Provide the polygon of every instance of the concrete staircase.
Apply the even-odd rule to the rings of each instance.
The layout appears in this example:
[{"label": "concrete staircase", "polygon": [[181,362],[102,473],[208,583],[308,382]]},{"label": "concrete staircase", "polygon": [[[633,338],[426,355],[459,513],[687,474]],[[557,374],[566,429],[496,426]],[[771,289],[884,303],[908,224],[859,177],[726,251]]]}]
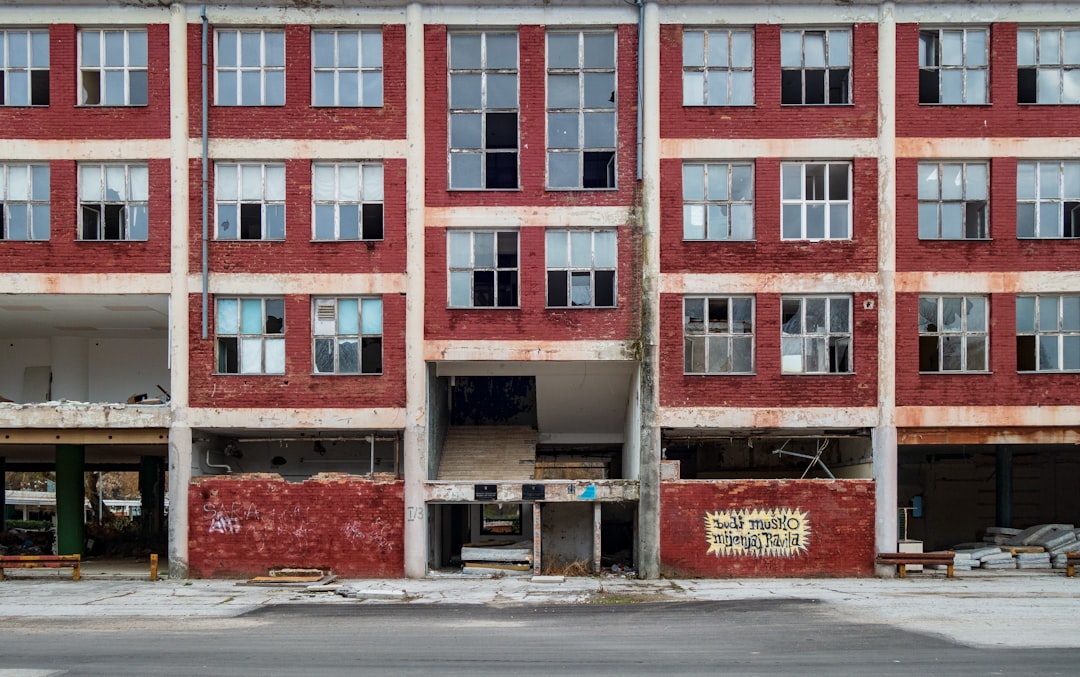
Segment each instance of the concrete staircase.
[{"label": "concrete staircase", "polygon": [[533,479],[538,432],[529,426],[457,426],[449,428],[445,439],[437,480],[456,480],[525,481]]}]

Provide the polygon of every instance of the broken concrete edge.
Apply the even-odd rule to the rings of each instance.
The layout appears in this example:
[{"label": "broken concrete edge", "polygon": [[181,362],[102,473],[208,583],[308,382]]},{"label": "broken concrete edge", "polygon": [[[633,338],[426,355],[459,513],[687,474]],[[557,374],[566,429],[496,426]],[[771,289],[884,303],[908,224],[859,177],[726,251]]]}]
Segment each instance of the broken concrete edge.
[{"label": "broken concrete edge", "polygon": [[565,582],[565,576],[543,575],[535,575],[531,577],[530,581],[536,583],[561,583]]}]

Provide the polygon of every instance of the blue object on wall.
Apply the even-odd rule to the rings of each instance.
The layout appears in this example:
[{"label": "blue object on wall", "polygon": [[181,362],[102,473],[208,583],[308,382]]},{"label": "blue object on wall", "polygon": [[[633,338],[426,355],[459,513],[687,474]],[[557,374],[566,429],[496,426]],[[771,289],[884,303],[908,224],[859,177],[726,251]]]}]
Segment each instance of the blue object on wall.
[{"label": "blue object on wall", "polygon": [[913,510],[912,511],[912,517],[919,518],[923,516],[923,497],[920,495],[918,495],[913,497],[911,502]]}]

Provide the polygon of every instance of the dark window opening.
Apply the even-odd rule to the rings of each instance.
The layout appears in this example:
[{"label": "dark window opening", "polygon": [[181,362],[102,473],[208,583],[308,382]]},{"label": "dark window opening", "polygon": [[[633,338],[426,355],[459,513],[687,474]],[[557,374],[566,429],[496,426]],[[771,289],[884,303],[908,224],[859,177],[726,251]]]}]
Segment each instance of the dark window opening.
[{"label": "dark window opening", "polygon": [[1072,201],[1065,201],[1064,206],[1063,238],[1076,238],[1080,237],[1080,202]]},{"label": "dark window opening", "polygon": [[1033,68],[1020,68],[1018,71],[1018,103],[1023,104],[1032,104],[1037,103],[1037,69]]},{"label": "dark window opening", "polygon": [[361,360],[361,372],[367,374],[382,374],[382,337],[362,337]]},{"label": "dark window opening", "polygon": [[101,103],[100,98],[100,72],[95,70],[81,71],[81,79],[84,96],[83,103],[89,105],[96,105]]},{"label": "dark window opening", "polygon": [[[37,70],[30,73],[31,96],[31,105],[36,106],[48,106],[50,103],[49,80],[49,71],[41,70]],[[3,89],[3,83],[2,74],[0,74],[0,93]]]},{"label": "dark window opening", "polygon": [[850,340],[846,338],[829,338],[829,371],[833,373],[847,373],[851,371],[849,362],[850,350]]},{"label": "dark window opening", "polygon": [[487,153],[485,157],[486,171],[485,187],[489,189],[514,189],[518,187],[517,168],[517,153]]},{"label": "dark window opening", "polygon": [[615,188],[615,173],[614,168],[615,154],[612,150],[603,152],[584,152],[583,171],[583,188]]},{"label": "dark window opening", "polygon": [[595,306],[600,307],[615,307],[615,271],[611,270],[602,270],[595,273]]},{"label": "dark window opening", "polygon": [[5,84],[5,72],[0,69],[0,105],[6,105],[5,93],[6,89]]},{"label": "dark window opening", "polygon": [[973,238],[978,239],[987,237],[986,222],[986,201],[970,201],[965,203],[965,221],[964,225],[965,229],[964,238]]},{"label": "dark window opening", "polygon": [[284,300],[280,299],[269,299],[265,301],[266,307],[265,330],[265,334],[280,334],[284,333]]},{"label": "dark window opening", "polygon": [[119,240],[124,239],[124,223],[125,209],[124,205],[105,204],[104,231],[103,240]]},{"label": "dark window opening", "polygon": [[1016,343],[1017,371],[1034,371],[1037,369],[1036,360],[1036,337],[1031,335],[1024,335],[1022,336],[1017,336]]},{"label": "dark window opening", "polygon": [[933,104],[940,103],[939,78],[937,69],[920,69],[919,76],[919,102],[922,104]]},{"label": "dark window opening", "polygon": [[238,373],[238,339],[235,337],[223,337],[218,339],[218,373]]},{"label": "dark window opening", "polygon": [[850,102],[850,98],[848,89],[849,69],[831,69],[828,71],[829,77],[829,104],[846,104]]},{"label": "dark window opening", "polygon": [[262,206],[259,204],[240,204],[240,239],[262,239]]},{"label": "dark window opening", "polygon": [[315,339],[315,367],[317,372],[322,373],[332,373],[334,370],[334,339]]},{"label": "dark window opening", "polygon": [[548,271],[547,275],[548,285],[548,307],[564,307],[568,305],[567,279],[567,271]]},{"label": "dark window opening", "polygon": [[518,263],[517,256],[517,233],[499,233],[497,236],[497,266],[500,268],[516,268]]},{"label": "dark window opening", "polygon": [[802,103],[802,73],[798,70],[783,70],[781,77],[781,85],[782,89],[781,96],[781,104],[798,104]]},{"label": "dark window opening", "polygon": [[6,207],[4,203],[0,202],[0,239],[6,239]]},{"label": "dark window opening", "polygon": [[919,371],[926,372],[935,372],[939,371],[939,344],[938,337],[934,336],[919,336]]},{"label": "dark window opening", "polygon": [[517,113],[487,113],[486,118],[485,145],[486,149],[517,149]]},{"label": "dark window opening", "polygon": [[479,307],[491,307],[495,305],[495,278],[494,271],[486,270],[484,271],[474,271],[473,276],[473,305]]},{"label": "dark window opening", "polygon": [[518,278],[517,271],[498,271],[498,305],[501,307],[512,307],[517,305],[518,289]]},{"label": "dark window opening", "polygon": [[804,72],[805,90],[804,99],[801,103],[810,104],[823,104],[826,102],[825,97],[825,84],[827,72],[824,70],[808,70]]},{"label": "dark window opening", "polygon": [[383,239],[383,204],[364,204],[362,209],[363,225],[362,239],[369,240],[379,240]]}]

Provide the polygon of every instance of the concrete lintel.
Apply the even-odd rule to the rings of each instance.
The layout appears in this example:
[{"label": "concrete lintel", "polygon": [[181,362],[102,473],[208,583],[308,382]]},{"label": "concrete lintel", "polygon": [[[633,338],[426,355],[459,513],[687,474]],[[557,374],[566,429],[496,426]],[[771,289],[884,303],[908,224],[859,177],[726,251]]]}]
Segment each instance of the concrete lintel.
[{"label": "concrete lintel", "polygon": [[659,425],[664,428],[680,428],[693,429],[708,428],[761,430],[766,429],[835,428],[863,428],[875,426],[878,416],[876,407],[812,407],[779,409],[775,408],[678,407],[661,407],[658,416]]},{"label": "concrete lintel", "polygon": [[103,429],[114,431],[121,429],[167,429],[170,423],[172,413],[167,405],[150,405],[103,403],[48,402],[27,404],[0,403],[0,429]]},{"label": "concrete lintel", "polygon": [[424,342],[424,360],[433,362],[452,361],[533,361],[537,362],[554,361],[633,361],[633,346],[631,341],[472,341],[440,340]]},{"label": "concrete lintel", "polygon": [[9,428],[0,430],[0,444],[31,444],[54,445],[58,444],[79,445],[133,445],[164,444],[168,443],[168,428],[88,429],[73,429]]},{"label": "concrete lintel", "polygon": [[1075,428],[1080,416],[1080,406],[949,406],[901,406],[896,408],[895,420],[897,428],[903,430],[928,429],[949,429],[956,430],[964,428],[990,430],[1010,429],[1033,430],[1052,428]]},{"label": "concrete lintel", "polygon": [[190,408],[187,413],[188,424],[193,428],[216,428],[261,430],[275,428],[332,432],[340,430],[376,429],[387,430],[402,429],[405,423],[405,411],[399,407],[357,409],[347,408],[283,408],[279,409],[261,408]]},{"label": "concrete lintel", "polygon": [[1080,430],[1074,427],[1031,427],[1027,428],[1011,427],[987,427],[983,428],[911,428],[898,430],[898,445],[987,445],[1010,444],[1080,444]]}]

